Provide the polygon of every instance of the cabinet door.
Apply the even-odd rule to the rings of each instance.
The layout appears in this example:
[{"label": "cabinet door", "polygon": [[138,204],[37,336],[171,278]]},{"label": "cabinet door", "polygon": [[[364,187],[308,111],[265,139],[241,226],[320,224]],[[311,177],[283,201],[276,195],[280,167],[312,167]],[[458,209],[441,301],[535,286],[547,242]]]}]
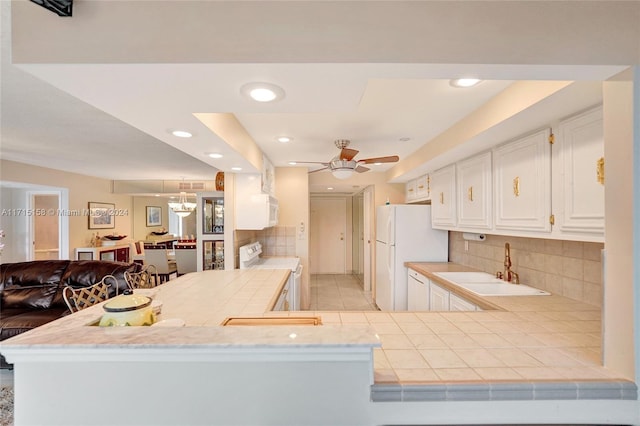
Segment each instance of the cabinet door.
[{"label": "cabinet door", "polygon": [[458,208],[458,226],[462,227],[480,229],[491,229],[492,225],[491,212],[492,197],[491,164],[491,151],[459,162],[456,164],[457,182]]},{"label": "cabinet door", "polygon": [[450,304],[450,292],[434,283],[430,281],[429,290],[429,307],[431,311],[448,311]]},{"label": "cabinet door", "polygon": [[551,232],[550,218],[551,214],[551,186],[550,129],[546,129],[521,139],[501,146],[494,150],[494,158],[493,173],[495,189],[495,228],[522,231]]},{"label": "cabinet door", "polygon": [[590,234],[603,237],[604,233],[604,145],[602,107],[595,109],[562,122],[559,126],[554,150],[557,155],[557,162],[562,169],[555,168],[554,183],[554,191],[559,194],[560,199],[554,208],[558,225],[561,232],[572,234],[579,233]]},{"label": "cabinet door", "polygon": [[408,291],[407,295],[408,303],[408,311],[429,311],[429,280],[425,277],[412,269],[408,269]]},{"label": "cabinet door", "polygon": [[405,186],[405,201],[408,203],[414,201],[416,198],[416,184],[417,180],[415,179],[411,179],[413,180],[408,181]]},{"label": "cabinet door", "polygon": [[432,200],[432,224],[434,228],[447,229],[455,227],[457,219],[456,216],[456,204],[455,191],[456,187],[455,164],[452,164],[431,174]]},{"label": "cabinet door", "polygon": [[115,256],[115,260],[119,262],[129,262],[129,248],[127,247],[123,247],[125,248],[120,248],[116,250]]},{"label": "cabinet door", "polygon": [[454,294],[450,294],[450,311],[473,311],[477,310],[476,305]]},{"label": "cabinet door", "polygon": [[430,183],[430,179],[428,175],[423,175],[416,179],[416,198],[420,200],[425,200],[429,199],[430,195],[430,189],[429,187]]}]

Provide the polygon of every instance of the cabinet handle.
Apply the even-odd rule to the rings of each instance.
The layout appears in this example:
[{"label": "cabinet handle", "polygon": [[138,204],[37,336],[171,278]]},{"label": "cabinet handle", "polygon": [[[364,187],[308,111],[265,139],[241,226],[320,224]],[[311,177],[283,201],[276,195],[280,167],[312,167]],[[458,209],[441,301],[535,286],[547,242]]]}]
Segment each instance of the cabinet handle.
[{"label": "cabinet handle", "polygon": [[520,194],[520,181],[519,177],[515,177],[513,181],[513,191],[515,196],[518,197]]},{"label": "cabinet handle", "polygon": [[424,187],[424,185],[422,185],[418,186],[419,189],[423,189]]},{"label": "cabinet handle", "polygon": [[444,193],[442,192],[440,192],[440,204],[444,204]]},{"label": "cabinet handle", "polygon": [[412,188],[411,188],[407,191],[412,192],[415,190]]},{"label": "cabinet handle", "polygon": [[469,187],[468,192],[468,197],[469,201],[473,202],[473,187],[471,187],[473,186]]},{"label": "cabinet handle", "polygon": [[596,165],[597,171],[596,169],[597,177],[597,182],[603,185],[604,185],[605,173],[604,168],[605,164],[604,157],[601,157],[601,158],[597,160],[597,167]]}]

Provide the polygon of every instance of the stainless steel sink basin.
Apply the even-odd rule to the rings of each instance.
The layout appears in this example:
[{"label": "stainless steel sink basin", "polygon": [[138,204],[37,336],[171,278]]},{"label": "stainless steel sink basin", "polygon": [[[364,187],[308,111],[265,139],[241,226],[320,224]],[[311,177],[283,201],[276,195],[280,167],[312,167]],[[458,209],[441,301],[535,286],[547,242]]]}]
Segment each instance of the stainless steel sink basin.
[{"label": "stainless steel sink basin", "polygon": [[550,293],[536,288],[521,284],[513,284],[497,278],[490,274],[482,272],[439,272],[434,274],[454,284],[480,296],[531,296],[550,295]]}]

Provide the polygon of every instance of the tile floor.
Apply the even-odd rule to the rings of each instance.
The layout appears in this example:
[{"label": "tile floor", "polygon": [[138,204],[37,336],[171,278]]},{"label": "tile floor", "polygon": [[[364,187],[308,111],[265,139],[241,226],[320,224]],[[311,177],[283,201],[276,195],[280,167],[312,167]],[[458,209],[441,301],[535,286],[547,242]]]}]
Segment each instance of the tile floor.
[{"label": "tile floor", "polygon": [[332,311],[376,311],[378,310],[374,303],[370,292],[364,292],[362,283],[356,275],[326,275],[311,275],[311,310]]}]

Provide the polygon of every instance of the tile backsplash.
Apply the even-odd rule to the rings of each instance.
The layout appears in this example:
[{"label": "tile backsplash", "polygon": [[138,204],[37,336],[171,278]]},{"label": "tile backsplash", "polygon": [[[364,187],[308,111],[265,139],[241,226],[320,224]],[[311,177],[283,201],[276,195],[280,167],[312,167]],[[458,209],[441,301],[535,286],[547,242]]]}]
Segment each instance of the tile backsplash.
[{"label": "tile backsplash", "polygon": [[468,251],[465,251],[465,241],[461,232],[449,232],[449,261],[494,274],[504,269],[505,243],[509,241],[511,248],[512,271],[518,272],[521,284],[525,284],[576,300],[601,307],[603,303],[603,285],[601,252],[604,247],[604,243],[598,243],[488,235],[485,241],[468,241]]},{"label": "tile backsplash", "polygon": [[236,269],[239,264],[239,256],[238,247],[258,241],[262,246],[262,256],[288,256],[292,257],[296,256],[296,241],[295,236],[296,226],[276,226],[256,231],[250,230],[236,230],[234,234],[235,260]]}]

